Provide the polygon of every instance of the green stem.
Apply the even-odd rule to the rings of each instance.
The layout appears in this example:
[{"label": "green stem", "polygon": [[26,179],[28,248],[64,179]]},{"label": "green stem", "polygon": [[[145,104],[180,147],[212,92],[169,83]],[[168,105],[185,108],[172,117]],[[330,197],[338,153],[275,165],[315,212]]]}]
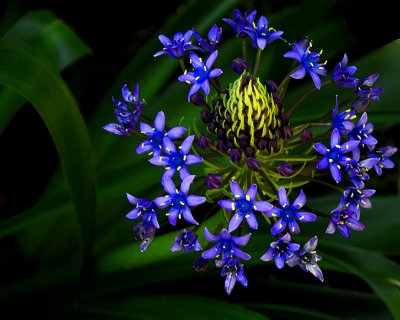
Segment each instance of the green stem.
[{"label": "green stem", "polygon": [[182,72],[185,72],[186,71],[186,67],[183,59],[179,59],[180,67],[181,65]]},{"label": "green stem", "polygon": [[259,66],[259,65],[262,51],[263,50],[259,49],[258,48],[256,56],[255,61],[253,72],[254,77],[257,73]]},{"label": "green stem", "polygon": [[242,48],[243,58],[246,62],[247,60],[247,45],[246,38],[242,38]]}]

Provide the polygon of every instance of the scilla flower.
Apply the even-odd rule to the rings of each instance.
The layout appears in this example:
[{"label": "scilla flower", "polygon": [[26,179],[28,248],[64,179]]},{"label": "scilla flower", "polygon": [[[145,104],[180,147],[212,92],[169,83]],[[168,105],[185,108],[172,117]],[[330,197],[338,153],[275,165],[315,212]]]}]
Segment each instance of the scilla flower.
[{"label": "scilla flower", "polygon": [[[197,254],[192,264],[195,271],[212,272],[208,261],[213,260],[224,282],[225,292],[230,295],[237,282],[246,288],[249,282],[244,271],[244,261],[257,258],[283,269],[284,265],[295,266],[323,281],[323,273],[317,263],[323,258],[317,251],[317,242],[327,241],[317,233],[331,235],[337,230],[347,239],[352,231],[366,231],[362,221],[363,210],[373,206],[372,196],[378,191],[369,187],[370,182],[395,165],[391,158],[397,150],[395,146],[377,147],[378,142],[372,135],[373,124],[367,119],[366,109],[378,100],[383,89],[372,87],[379,77],[376,73],[359,79],[354,76],[358,67],[349,65],[346,53],[331,71],[327,70],[327,61],[320,61],[322,51],[312,51],[312,39],[298,34],[298,41],[284,37],[284,31],[272,29],[267,18],[253,10],[248,13],[235,9],[232,17],[226,17],[221,20],[232,28],[231,40],[240,42],[242,49],[231,53],[235,46],[224,47],[225,40],[217,21],[211,24],[206,38],[200,35],[196,26],[185,33],[177,32],[172,40],[160,34],[159,39],[165,47],[154,56],[165,55],[179,60],[182,73],[175,83],[190,86],[188,94],[174,96],[173,112],[184,113],[186,109],[199,110],[192,126],[182,126],[178,123],[167,128],[164,111],[159,111],[151,124],[136,91],[133,95],[123,86],[123,102],[117,102],[117,123],[104,127],[107,131],[121,135],[138,135],[143,141],[137,148],[138,157],[150,152],[149,164],[165,168],[158,178],[159,185],[150,191],[164,194],[155,198],[127,196],[130,203],[137,206],[126,215],[130,219],[140,219],[134,226],[135,238],[141,241],[140,250],[145,250],[152,241],[157,242],[156,231],[166,237],[174,230],[170,251]],[[336,104],[320,102],[312,121],[291,123],[291,116],[298,106],[319,90],[325,90],[325,86],[331,86],[327,93]],[[323,211],[309,199],[308,191],[321,185],[331,189],[337,196],[337,207]],[[289,72],[280,78],[265,78],[257,73],[263,58],[268,60],[263,66],[278,66]],[[257,257],[251,256],[241,248],[265,236],[273,239],[259,243],[265,253]],[[301,94],[302,86],[296,86],[296,92],[287,100],[287,94],[299,78],[312,84]],[[313,234],[308,234],[309,230],[303,223],[310,224],[317,220],[326,222],[325,227],[312,226]],[[227,65],[213,67],[224,53],[230,57]],[[330,73],[329,80],[322,85],[322,79]],[[249,230],[262,236],[251,237]],[[193,35],[199,46],[191,44]],[[135,129],[140,117],[140,132]],[[276,57],[276,52],[286,52],[280,57]],[[296,238],[309,240],[304,244]],[[269,69],[262,74],[272,75]],[[223,69],[227,77],[221,77]],[[250,46],[256,50],[246,50]]]}]

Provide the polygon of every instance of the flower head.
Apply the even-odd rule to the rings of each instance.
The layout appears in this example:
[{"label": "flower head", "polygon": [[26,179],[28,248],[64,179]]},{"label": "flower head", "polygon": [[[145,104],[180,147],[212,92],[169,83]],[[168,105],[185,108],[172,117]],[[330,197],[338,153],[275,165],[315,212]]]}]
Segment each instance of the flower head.
[{"label": "flower head", "polygon": [[178,150],[171,139],[167,137],[163,137],[163,150],[166,155],[152,158],[148,160],[151,164],[159,166],[164,166],[166,170],[163,177],[167,176],[172,177],[174,173],[178,171],[180,175],[181,179],[183,179],[190,175],[187,166],[199,163],[203,160],[201,157],[194,154],[189,154],[195,136],[192,135],[185,138]]},{"label": "flower head", "polygon": [[126,214],[126,218],[131,219],[135,219],[142,218],[142,221],[151,223],[155,228],[160,228],[157,218],[157,208],[156,204],[152,201],[145,199],[135,197],[128,193],[126,194],[127,198],[130,203],[137,206],[132,210]]},{"label": "flower head", "polygon": [[296,243],[291,242],[291,237],[289,233],[287,233],[276,241],[271,243],[269,248],[267,251],[260,259],[264,261],[269,261],[273,259],[277,268],[282,269],[286,261],[294,256],[296,252],[300,249],[300,245]]},{"label": "flower head", "polygon": [[175,252],[178,251],[183,250],[186,252],[192,251],[190,250],[198,251],[202,250],[201,246],[198,240],[198,237],[193,230],[189,230],[183,229],[180,233],[175,239],[173,246],[171,248],[171,252]]},{"label": "flower head", "polygon": [[161,155],[163,144],[163,138],[167,137],[172,140],[174,140],[180,137],[185,133],[187,129],[185,127],[179,126],[172,128],[165,132],[165,113],[161,111],[157,113],[157,114],[154,120],[154,129],[146,123],[140,123],[140,132],[150,139],[143,141],[136,149],[137,154],[142,154],[146,152],[150,152],[153,157],[157,157]]},{"label": "flower head", "polygon": [[222,32],[222,28],[217,26],[215,23],[210,29],[207,36],[207,39],[203,38],[197,31],[194,27],[193,30],[193,34],[200,46],[203,50],[205,52],[212,52],[218,49]]},{"label": "flower head", "polygon": [[337,128],[339,131],[341,135],[348,135],[353,129],[355,125],[352,120],[356,118],[356,113],[355,111],[351,109],[347,109],[339,113],[338,108],[339,108],[338,103],[338,96],[336,96],[336,103],[332,113],[332,128]]},{"label": "flower head", "polygon": [[247,36],[247,34],[245,30],[246,27],[251,27],[255,19],[257,12],[256,10],[253,10],[248,13],[246,12],[242,13],[239,9],[235,9],[234,12],[234,19],[226,18],[221,19],[231,25],[236,36],[239,37],[243,37]]},{"label": "flower head", "polygon": [[247,287],[248,281],[245,275],[243,265],[239,259],[231,258],[227,260],[220,260],[216,261],[217,267],[222,267],[221,276],[225,277],[225,290],[229,296],[230,292],[231,293],[237,280],[242,286]]},{"label": "flower head", "polygon": [[330,144],[330,148],[328,148],[323,144],[318,142],[313,145],[314,149],[318,152],[323,156],[317,164],[317,168],[322,170],[329,167],[332,176],[338,184],[341,180],[342,176],[341,171],[342,166],[348,168],[349,164],[356,164],[355,160],[345,154],[349,152],[358,146],[359,141],[354,140],[348,141],[340,145],[340,135],[339,131],[336,127],[331,133]]},{"label": "flower head", "polygon": [[159,35],[159,40],[164,46],[163,50],[156,52],[153,57],[156,57],[165,54],[169,55],[173,58],[180,58],[184,57],[186,51],[196,50],[200,49],[199,47],[192,45],[191,40],[190,40],[193,34],[193,30],[189,30],[183,34],[182,32],[176,32],[172,40],[164,35]]},{"label": "flower head", "polygon": [[371,204],[370,197],[375,194],[376,190],[372,189],[363,189],[351,187],[348,187],[343,193],[341,197],[339,206],[334,210],[340,210],[341,208],[345,208],[353,213],[354,217],[358,220],[360,216],[360,208],[371,208]]},{"label": "flower head", "polygon": [[361,222],[357,220],[355,212],[343,207],[342,208],[338,208],[332,211],[332,217],[330,221],[326,230],[326,233],[331,234],[335,232],[337,228],[344,237],[350,237],[350,230],[352,229],[358,231],[365,231],[365,226]]},{"label": "flower head", "polygon": [[293,234],[297,234],[301,231],[297,222],[312,222],[316,220],[317,216],[313,213],[301,210],[306,202],[306,197],[303,191],[301,189],[300,193],[291,205],[287,195],[286,191],[284,187],[280,187],[278,193],[278,200],[280,207],[273,206],[272,208],[265,211],[264,213],[269,217],[273,218],[277,218],[277,220],[271,229],[271,234],[276,235],[282,233],[288,225],[289,232]]},{"label": "flower head", "polygon": [[383,93],[383,88],[373,88],[373,85],[379,77],[379,74],[375,73],[371,75],[362,79],[357,81],[355,88],[358,98],[352,103],[352,107],[356,112],[361,113],[365,111],[368,105],[371,100],[379,100],[379,94]]},{"label": "flower head", "polygon": [[360,118],[358,122],[349,134],[350,141],[358,141],[359,143],[353,150],[352,148],[353,157],[357,162],[360,158],[360,147],[366,147],[370,150],[372,150],[378,142],[372,135],[373,127],[372,123],[367,123],[368,119],[366,111],[364,112]]},{"label": "flower head", "polygon": [[277,31],[274,29],[269,27],[269,22],[265,16],[261,16],[258,21],[257,25],[253,22],[252,26],[246,26],[245,31],[251,38],[253,42],[252,43],[254,48],[258,48],[264,50],[267,44],[271,43],[277,39],[282,39],[281,35],[284,33],[281,30]]},{"label": "flower head", "polygon": [[228,230],[224,229],[221,231],[220,235],[214,235],[210,233],[206,227],[204,229],[204,235],[207,241],[217,243],[213,247],[205,251],[201,254],[202,258],[206,259],[210,259],[219,258],[224,261],[228,261],[229,259],[234,258],[245,260],[248,260],[252,257],[237,247],[238,246],[245,246],[248,242],[252,233],[247,234],[243,236],[231,236]]},{"label": "flower head", "polygon": [[234,197],[234,200],[229,199],[225,199],[218,201],[219,205],[226,210],[231,211],[235,211],[229,223],[228,231],[231,232],[238,228],[244,218],[251,229],[258,229],[258,223],[256,217],[254,213],[256,210],[260,212],[270,210],[273,206],[269,203],[265,201],[255,201],[257,194],[257,186],[258,185],[254,184],[244,193],[239,184],[232,179],[230,186],[232,193]]},{"label": "flower head", "polygon": [[390,146],[386,146],[388,147],[382,147],[368,152],[367,155],[369,159],[376,160],[374,161],[369,161],[367,167],[369,169],[374,168],[378,176],[382,175],[382,169],[385,169],[392,168],[396,165],[394,163],[390,158],[397,150],[397,148]]},{"label": "flower head", "polygon": [[287,260],[287,264],[291,267],[297,265],[299,265],[304,272],[309,272],[319,279],[322,283],[324,280],[323,274],[317,263],[319,261],[322,259],[315,251],[318,241],[317,236],[313,236],[303,247],[304,248]]},{"label": "flower head", "polygon": [[129,136],[136,131],[136,126],[139,120],[139,117],[145,105],[145,100],[139,100],[139,84],[136,85],[133,95],[129,90],[125,83],[122,88],[122,96],[125,101],[121,101],[113,97],[112,96],[112,100],[117,108],[113,111],[119,123],[110,123],[104,126],[103,125],[103,129],[109,132],[113,133],[117,135]]},{"label": "flower head", "polygon": [[324,66],[325,66],[326,62],[322,63],[319,62],[320,56],[322,54],[322,50],[318,53],[310,50],[312,43],[311,39],[305,38],[293,44],[292,50],[285,53],[284,57],[288,58],[292,58],[299,62],[300,64],[296,70],[289,76],[296,79],[301,79],[305,76],[307,71],[309,73],[317,89],[321,89],[321,81],[320,76],[326,76],[327,72]]},{"label": "flower head", "polygon": [[198,55],[193,52],[190,52],[190,60],[192,65],[194,69],[193,71],[185,71],[185,73],[178,77],[178,81],[186,82],[192,86],[189,91],[188,98],[189,103],[192,97],[197,91],[201,89],[207,96],[210,92],[210,88],[209,79],[215,78],[222,74],[222,70],[218,68],[212,69],[212,67],[218,55],[218,51],[213,51],[207,59],[205,63],[203,61]]},{"label": "flower head", "polygon": [[141,252],[145,251],[152,242],[154,239],[155,234],[157,229],[155,227],[152,222],[148,221],[141,221],[136,223],[133,227],[133,229],[135,233],[135,240],[141,241],[140,248]]},{"label": "flower head", "polygon": [[165,196],[157,197],[154,201],[159,208],[163,209],[169,206],[170,208],[169,213],[168,211],[167,216],[171,225],[176,226],[177,220],[182,218],[188,222],[192,224],[198,225],[198,223],[194,218],[191,211],[190,207],[198,206],[206,201],[206,198],[202,196],[192,195],[188,195],[189,189],[192,182],[195,177],[194,175],[190,175],[183,179],[179,191],[176,187],[174,183],[170,177],[166,176],[163,179],[162,183],[164,190],[168,193]]},{"label": "flower head", "polygon": [[345,87],[350,87],[355,88],[358,82],[358,79],[352,77],[354,73],[358,70],[356,66],[348,66],[348,59],[347,54],[344,54],[342,61],[333,69],[332,78],[333,82],[340,86]]}]

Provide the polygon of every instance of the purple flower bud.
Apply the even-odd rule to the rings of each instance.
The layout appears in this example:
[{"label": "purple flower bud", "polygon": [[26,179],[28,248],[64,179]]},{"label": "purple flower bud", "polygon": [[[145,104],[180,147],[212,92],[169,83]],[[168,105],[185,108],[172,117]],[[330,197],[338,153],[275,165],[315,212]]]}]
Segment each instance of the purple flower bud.
[{"label": "purple flower bud", "polygon": [[211,123],[213,118],[212,114],[210,112],[203,110],[200,113],[200,117],[203,122],[207,124]]},{"label": "purple flower bud", "polygon": [[294,172],[293,165],[289,163],[282,163],[278,166],[277,171],[278,173],[283,176],[287,177],[293,175]]},{"label": "purple flower bud", "polygon": [[259,161],[255,158],[253,157],[251,157],[247,159],[246,163],[249,168],[254,171],[258,171],[257,172],[261,171],[261,165]]},{"label": "purple flower bud", "polygon": [[195,94],[191,96],[190,101],[192,103],[198,106],[202,106],[205,105],[206,101],[205,96],[203,94],[199,93],[195,93]]},{"label": "purple flower bud", "polygon": [[219,175],[215,174],[207,174],[205,178],[205,184],[208,189],[216,189],[220,188],[221,184],[223,180]]},{"label": "purple flower bud", "polygon": [[200,272],[205,272],[207,270],[208,264],[208,260],[201,257],[197,259],[193,262],[193,267],[195,271]]},{"label": "purple flower bud", "polygon": [[241,75],[244,71],[248,70],[248,64],[246,60],[242,58],[237,58],[232,61],[232,69],[237,73]]},{"label": "purple flower bud", "polygon": [[255,153],[254,149],[251,147],[246,147],[245,152],[246,157],[251,158],[249,157],[254,157]]},{"label": "purple flower bud", "polygon": [[209,137],[202,135],[201,137],[200,135],[198,142],[199,142],[199,146],[203,149],[206,149],[210,147],[212,143],[211,139]]},{"label": "purple flower bud", "polygon": [[230,154],[231,161],[236,164],[237,164],[241,161],[242,155],[241,157],[241,152],[237,149],[231,149]]},{"label": "purple flower bud", "polygon": [[267,86],[267,91],[273,93],[278,92],[278,87],[276,83],[274,81],[270,80],[266,80],[265,82],[266,88]]},{"label": "purple flower bud", "polygon": [[299,136],[299,138],[303,141],[308,142],[306,141],[311,141],[313,138],[313,134],[311,129],[310,128],[306,128],[302,130]]}]

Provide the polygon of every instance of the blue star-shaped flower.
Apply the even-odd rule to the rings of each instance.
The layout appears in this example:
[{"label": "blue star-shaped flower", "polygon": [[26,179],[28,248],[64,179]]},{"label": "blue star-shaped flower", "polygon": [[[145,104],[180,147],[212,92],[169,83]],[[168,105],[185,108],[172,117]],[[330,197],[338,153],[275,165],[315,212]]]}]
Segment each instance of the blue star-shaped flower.
[{"label": "blue star-shaped flower", "polygon": [[245,246],[250,239],[251,233],[247,234],[243,236],[232,236],[225,228],[221,231],[220,235],[212,235],[205,226],[204,233],[205,239],[210,242],[218,242],[214,246],[207,250],[202,253],[201,257],[205,259],[209,259],[220,258],[224,261],[228,261],[229,259],[234,258],[245,260],[250,260],[250,255],[241,250],[236,246]]},{"label": "blue star-shaped flower", "polygon": [[141,217],[143,222],[151,222],[155,228],[160,228],[159,224],[157,220],[157,209],[156,205],[153,201],[146,199],[139,198],[135,197],[128,193],[127,194],[127,200],[132,204],[137,206],[132,210],[126,214],[126,218],[131,219],[137,219]]},{"label": "blue star-shaped flower", "polygon": [[159,35],[159,40],[164,46],[163,50],[159,51],[154,54],[154,58],[161,55],[166,54],[174,58],[183,58],[186,51],[201,49],[199,47],[192,45],[190,38],[192,37],[194,31],[190,30],[184,33],[180,32],[176,32],[172,40],[164,35]]},{"label": "blue star-shaped flower", "polygon": [[352,107],[357,113],[361,113],[365,111],[368,105],[370,100],[380,100],[379,94],[380,94],[385,90],[382,88],[372,88],[373,85],[379,77],[379,74],[375,73],[358,81],[355,86],[355,90],[358,96],[358,98],[352,102]]},{"label": "blue star-shaped flower", "polygon": [[154,201],[159,208],[163,209],[170,206],[169,213],[168,211],[167,216],[171,225],[175,226],[178,219],[182,218],[188,222],[194,224],[198,225],[198,222],[194,218],[191,211],[190,207],[198,206],[206,201],[206,198],[202,196],[192,195],[188,195],[189,190],[192,182],[195,177],[194,175],[190,175],[181,181],[180,189],[178,190],[175,185],[171,178],[167,176],[164,177],[162,183],[164,189],[168,194],[164,196],[157,197]]},{"label": "blue star-shaped flower", "polygon": [[250,11],[252,12],[246,13],[248,12],[242,13],[239,9],[235,9],[234,12],[234,17],[233,19],[227,18],[223,18],[222,20],[228,23],[232,27],[234,32],[237,37],[243,37],[247,36],[247,32],[246,34],[245,29],[246,27],[250,27],[252,26],[256,16],[257,11],[255,10]]},{"label": "blue star-shaped flower", "polygon": [[282,233],[288,225],[289,232],[293,234],[297,234],[301,231],[297,222],[312,222],[316,220],[317,216],[313,213],[300,210],[305,205],[306,201],[306,197],[303,191],[301,190],[298,196],[291,205],[284,187],[280,187],[278,191],[278,201],[281,208],[274,206],[270,209],[263,213],[269,217],[278,219],[271,229],[271,234],[276,235]]},{"label": "blue star-shaped flower", "polygon": [[188,97],[188,101],[191,102],[191,96],[195,94],[199,89],[202,89],[206,96],[210,93],[210,88],[209,79],[217,77],[222,74],[222,70],[219,68],[211,69],[218,55],[218,51],[215,51],[210,54],[205,63],[203,61],[198,55],[193,52],[190,52],[190,60],[194,70],[188,72],[186,69],[185,73],[178,77],[178,81],[186,82],[192,86],[189,91]]},{"label": "blue star-shaped flower", "polygon": [[327,62],[321,63],[319,61],[322,51],[318,53],[310,50],[312,43],[310,39],[306,38],[294,43],[292,50],[285,53],[284,57],[288,58],[292,58],[296,60],[300,63],[300,66],[290,75],[292,78],[299,79],[303,78],[308,71],[317,89],[321,89],[321,81],[320,76],[326,76],[327,72],[324,66]]},{"label": "blue star-shaped flower", "polygon": [[342,60],[333,70],[332,77],[332,81],[338,85],[344,87],[350,87],[355,88],[359,80],[357,78],[353,78],[352,75],[357,71],[357,67],[353,66],[348,66],[348,58],[346,54],[345,53]]},{"label": "blue star-shaped flower", "polygon": [[341,135],[348,135],[353,129],[355,125],[352,120],[356,118],[356,113],[355,111],[351,109],[347,109],[339,113],[338,108],[338,96],[336,96],[336,103],[332,113],[332,126],[333,128],[337,128],[340,132]]},{"label": "blue star-shaped flower", "polygon": [[393,168],[395,165],[393,161],[389,158],[397,151],[397,148],[390,146],[385,146],[387,147],[382,147],[367,153],[368,159],[362,161],[368,163],[368,165],[366,165],[368,169],[374,168],[379,177],[382,173],[382,169],[384,168],[388,169],[389,168]]},{"label": "blue star-shaped flower", "polygon": [[323,144],[318,142],[313,145],[314,149],[323,156],[318,162],[316,167],[321,170],[329,167],[332,176],[337,183],[341,182],[342,175],[341,170],[341,166],[343,166],[347,169],[350,163],[354,165],[358,162],[344,154],[348,153],[358,146],[359,141],[353,140],[348,141],[340,145],[340,141],[341,137],[338,128],[333,128],[330,139],[330,148],[328,148]]},{"label": "blue star-shaped flower", "polygon": [[232,180],[230,184],[231,191],[235,199],[234,200],[228,199],[223,199],[218,202],[220,206],[226,210],[231,211],[236,211],[232,217],[229,223],[228,231],[231,232],[235,230],[240,225],[245,217],[246,221],[250,228],[254,229],[258,229],[258,223],[254,213],[255,210],[261,212],[269,210],[273,207],[271,204],[265,201],[255,201],[257,193],[257,185],[253,184],[245,194],[242,189],[236,182]]},{"label": "blue star-shaped flower", "polygon": [[295,253],[300,249],[300,245],[296,243],[292,243],[290,234],[286,233],[283,237],[280,238],[276,241],[271,243],[269,248],[267,251],[260,259],[264,261],[269,261],[273,259],[277,268],[282,269],[286,261],[294,256]]},{"label": "blue star-shaped flower", "polygon": [[332,211],[332,218],[331,218],[325,233],[332,234],[335,232],[337,228],[343,236],[348,238],[350,235],[350,230],[352,229],[358,231],[364,231],[365,227],[356,217],[354,212],[344,207],[345,208],[339,208]]},{"label": "blue star-shaped flower", "polygon": [[338,211],[342,208],[345,208],[350,211],[353,212],[355,219],[359,220],[360,214],[360,208],[371,208],[371,204],[370,197],[375,194],[376,190],[372,189],[363,189],[351,187],[348,187],[343,193],[341,197],[339,206],[334,210]]},{"label": "blue star-shaped flower", "polygon": [[145,105],[145,100],[139,100],[139,84],[136,85],[135,90],[133,94],[129,90],[126,84],[124,84],[121,90],[124,101],[120,101],[116,98],[112,97],[113,102],[117,108],[113,111],[119,123],[110,123],[104,126],[103,125],[103,129],[109,132],[113,133],[117,135],[129,136],[136,131],[136,126],[138,122],[140,114]]},{"label": "blue star-shaped flower", "polygon": [[207,36],[207,39],[203,38],[197,31],[194,27],[193,32],[193,34],[200,46],[203,50],[203,52],[212,52],[218,49],[222,32],[222,28],[217,26],[215,23],[210,29]]},{"label": "blue star-shaped flower", "polygon": [[372,135],[373,127],[372,123],[367,123],[368,119],[366,111],[364,112],[360,118],[358,122],[349,134],[350,141],[357,141],[360,143],[352,151],[353,157],[357,162],[360,158],[360,148],[365,146],[372,150],[378,142]]},{"label": "blue star-shaped flower", "polygon": [[191,174],[185,166],[196,164],[202,162],[202,157],[198,156],[194,154],[189,154],[195,136],[192,135],[185,138],[178,150],[171,139],[167,137],[163,137],[163,150],[166,155],[164,156],[154,157],[148,160],[154,165],[164,166],[166,170],[164,173],[163,178],[167,176],[171,177],[178,171],[182,180]]},{"label": "blue star-shaped flower", "polygon": [[309,241],[305,243],[302,250],[294,255],[285,262],[291,267],[296,266],[294,265],[299,265],[304,272],[309,272],[319,279],[322,283],[324,280],[323,274],[317,263],[319,261],[323,258],[316,253],[316,248],[318,241],[317,236],[313,236]]},{"label": "blue star-shaped flower", "polygon": [[267,44],[271,43],[277,39],[282,39],[281,35],[284,33],[281,30],[277,31],[274,29],[268,27],[269,23],[265,16],[261,16],[258,21],[256,26],[254,22],[253,22],[252,26],[245,26],[245,32],[250,36],[252,40],[252,44],[253,48],[257,48],[264,50]]},{"label": "blue star-shaped flower", "polygon": [[226,261],[220,260],[216,261],[217,267],[222,267],[221,276],[225,277],[225,282],[224,286],[227,293],[229,295],[233,289],[237,280],[243,287],[247,287],[248,283],[247,279],[244,272],[243,264],[237,259],[232,258]]},{"label": "blue star-shaped flower", "polygon": [[140,130],[142,134],[146,135],[150,139],[144,141],[137,147],[136,151],[139,155],[150,151],[153,157],[157,157],[161,155],[163,144],[163,139],[165,136],[172,140],[177,139],[185,133],[187,129],[181,126],[179,126],[172,128],[165,133],[165,114],[161,111],[157,113],[157,114],[154,120],[154,129],[146,123],[140,123]]},{"label": "blue star-shaped flower", "polygon": [[201,246],[198,240],[198,237],[193,230],[189,230],[183,229],[180,233],[175,239],[174,243],[170,250],[172,252],[183,250],[186,252],[192,251],[190,250],[198,251],[202,250]]}]

